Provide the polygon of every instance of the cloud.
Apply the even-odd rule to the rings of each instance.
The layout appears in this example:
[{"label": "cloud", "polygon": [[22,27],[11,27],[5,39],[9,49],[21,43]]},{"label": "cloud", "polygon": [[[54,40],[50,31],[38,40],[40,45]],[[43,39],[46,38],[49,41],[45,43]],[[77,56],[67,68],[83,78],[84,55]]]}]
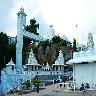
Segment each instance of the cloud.
[{"label": "cloud", "polygon": [[[71,42],[74,37],[78,38],[78,42],[81,43],[86,43],[87,37],[88,32],[92,32],[96,37],[96,32],[95,34],[96,28],[96,8],[95,3],[96,5],[96,0],[1,0],[0,3],[0,18],[0,31],[4,30],[7,33],[12,36],[15,36],[17,31],[17,17],[16,13],[19,11],[20,7],[22,7],[23,6],[27,15],[27,24],[29,24],[30,19],[34,18],[35,17],[37,21],[40,25],[40,29],[39,30],[40,34],[42,34],[47,31],[47,29],[48,25],[53,24],[54,28],[56,32],[56,34],[60,34],[60,36],[64,35],[65,34]],[[78,24],[78,26],[76,29],[76,24]]]},{"label": "cloud", "polygon": [[11,19],[10,18],[10,14],[9,13],[11,9],[12,6],[13,8],[14,4],[13,0],[6,0],[8,1],[4,0],[0,0],[0,31],[7,31],[8,26],[9,27]]},{"label": "cloud", "polygon": [[24,7],[25,11],[27,14],[27,25],[29,23],[30,19],[31,19],[36,16],[36,13],[37,15],[40,9],[38,5],[39,5],[39,4],[35,2],[39,0],[27,0],[29,1],[25,0],[14,0],[16,1],[12,0],[6,0],[8,1],[4,0],[0,0],[0,6],[1,4],[0,9],[0,13],[1,11],[0,15],[1,19],[0,17],[0,22],[3,22],[1,23],[0,24],[0,31],[3,31],[7,33],[7,35],[16,36],[17,32],[17,14],[15,13],[19,13],[18,12],[22,6]]}]

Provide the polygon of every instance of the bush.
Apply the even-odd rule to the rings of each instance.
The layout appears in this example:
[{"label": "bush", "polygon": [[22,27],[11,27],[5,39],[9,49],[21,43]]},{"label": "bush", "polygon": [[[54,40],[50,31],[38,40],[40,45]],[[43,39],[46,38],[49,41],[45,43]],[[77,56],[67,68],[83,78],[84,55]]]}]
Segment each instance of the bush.
[{"label": "bush", "polygon": [[29,88],[31,84],[30,81],[31,80],[28,80],[26,81],[22,84],[26,86],[26,88]]},{"label": "bush", "polygon": [[34,85],[39,85],[40,84],[40,80],[36,79],[31,81],[33,82]]}]

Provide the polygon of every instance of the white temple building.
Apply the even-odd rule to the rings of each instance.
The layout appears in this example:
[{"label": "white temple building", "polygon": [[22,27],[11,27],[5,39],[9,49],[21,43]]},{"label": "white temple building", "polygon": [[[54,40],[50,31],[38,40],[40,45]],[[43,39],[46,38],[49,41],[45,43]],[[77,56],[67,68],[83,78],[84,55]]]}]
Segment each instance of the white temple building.
[{"label": "white temple building", "polygon": [[52,39],[55,35],[55,31],[53,27],[53,25],[49,25],[48,31],[44,34],[44,38],[47,39],[52,40]]},{"label": "white temple building", "polygon": [[96,48],[95,50],[94,45],[92,33],[89,33],[88,35],[87,48],[89,48],[85,51],[74,52],[73,57],[73,59],[72,59],[67,62],[67,64],[73,65],[73,82],[75,87],[76,85],[76,88],[80,88],[82,83],[83,81],[83,83],[87,83],[89,84],[91,89],[93,89],[95,86],[96,88],[95,84],[96,86]]}]

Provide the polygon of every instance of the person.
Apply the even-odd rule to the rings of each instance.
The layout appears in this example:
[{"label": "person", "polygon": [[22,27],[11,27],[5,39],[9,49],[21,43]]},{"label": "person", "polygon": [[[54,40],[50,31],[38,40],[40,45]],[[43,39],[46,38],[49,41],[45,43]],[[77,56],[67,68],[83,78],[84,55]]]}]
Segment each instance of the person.
[{"label": "person", "polygon": [[83,82],[82,83],[80,88],[80,92],[81,91],[85,92],[85,90]]},{"label": "person", "polygon": [[64,81],[64,88],[65,86],[65,79]]},{"label": "person", "polygon": [[37,93],[39,93],[39,85],[37,85]]}]

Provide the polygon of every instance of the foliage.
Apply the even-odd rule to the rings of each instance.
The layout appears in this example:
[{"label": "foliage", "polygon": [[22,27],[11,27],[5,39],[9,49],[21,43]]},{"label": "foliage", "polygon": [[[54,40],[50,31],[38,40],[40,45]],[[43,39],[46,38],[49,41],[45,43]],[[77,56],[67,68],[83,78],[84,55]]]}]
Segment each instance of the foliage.
[{"label": "foliage", "polygon": [[8,54],[9,45],[8,44],[8,38],[6,34],[2,32],[0,34],[0,69],[2,69],[4,67],[8,60],[8,58],[6,58]]},{"label": "foliage", "polygon": [[[37,24],[35,18],[30,20],[30,25],[25,26],[25,30],[35,34],[38,35],[40,34],[38,32],[37,34],[37,29],[39,29],[39,24]],[[29,43],[30,45],[31,41],[31,40],[27,38],[23,38],[23,63],[24,65],[26,58],[27,60],[27,56],[28,54],[26,53],[29,53],[25,51],[27,50],[25,50]]]},{"label": "foliage", "polygon": [[52,39],[53,44],[55,43],[59,43],[63,40],[59,37],[61,36],[54,36]]},{"label": "foliage", "polygon": [[14,43],[10,45],[9,46],[9,52],[8,50],[9,56],[6,57],[9,58],[9,61],[11,57],[14,63],[16,63],[16,44]]},{"label": "foliage", "polygon": [[34,83],[32,84],[39,85],[40,84],[40,80],[36,79],[35,79],[31,81]]},{"label": "foliage", "polygon": [[76,45],[76,39],[74,37],[73,42],[73,48],[75,52],[77,50]]},{"label": "foliage", "polygon": [[9,42],[8,37],[5,33],[1,32],[0,35],[0,70],[4,68],[2,67],[6,67],[4,66],[9,62],[12,57],[13,60],[15,64],[16,61],[16,44],[14,43],[10,45]]},{"label": "foliage", "polygon": [[30,81],[31,80],[28,80],[26,81],[22,84],[26,86],[26,88],[29,88],[31,84]]},{"label": "foliage", "polygon": [[28,45],[29,44],[31,43],[31,40],[28,38],[23,37],[23,49],[25,49]]},{"label": "foliage", "polygon": [[65,40],[63,40],[60,42],[62,46],[67,46],[68,42]]},{"label": "foliage", "polygon": [[30,20],[30,25],[25,26],[25,30],[35,34],[38,35],[40,34],[38,32],[37,34],[37,29],[39,29],[39,24],[36,24],[36,22],[35,18]]},{"label": "foliage", "polygon": [[23,57],[22,55],[23,59],[22,57],[23,60],[22,61],[24,65],[26,59],[27,59],[28,52],[26,51],[26,47],[29,46],[27,45],[31,43],[31,40],[27,38],[24,37],[23,40]]},{"label": "foliage", "polygon": [[43,54],[46,55],[47,55],[48,49],[48,47],[51,47],[51,41],[50,43],[49,39],[48,39],[44,41],[42,41],[38,44],[43,47]]}]

